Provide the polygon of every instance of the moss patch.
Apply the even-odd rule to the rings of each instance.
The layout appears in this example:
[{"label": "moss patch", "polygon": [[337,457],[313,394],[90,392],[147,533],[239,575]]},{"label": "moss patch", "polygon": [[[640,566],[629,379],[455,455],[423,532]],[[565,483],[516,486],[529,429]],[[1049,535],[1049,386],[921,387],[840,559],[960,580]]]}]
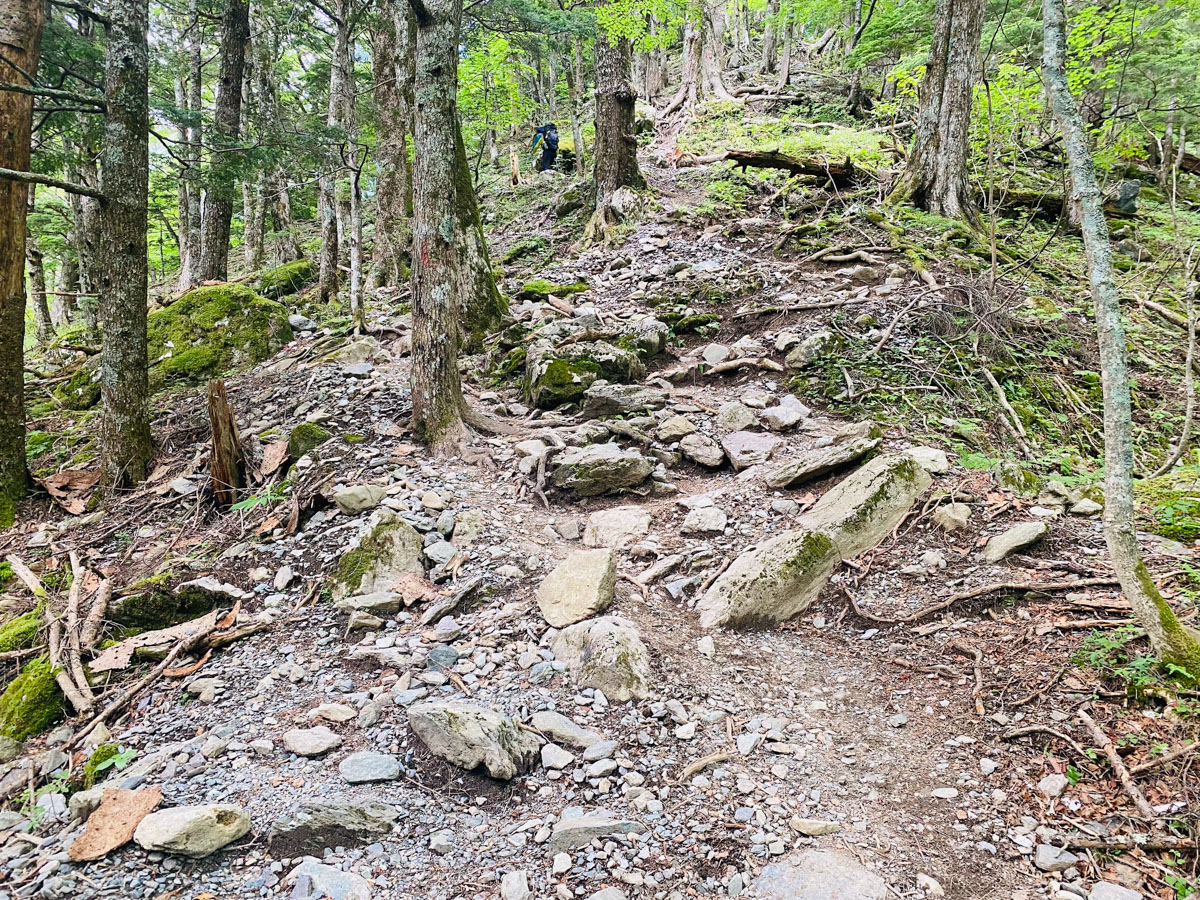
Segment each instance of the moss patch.
[{"label": "moss patch", "polygon": [[195,288],[166,309],[151,314],[148,321],[149,359],[162,361],[152,366],[150,372],[152,390],[175,384],[194,384],[236,368],[265,360],[293,338],[285,306],[262,297],[243,285],[222,284]]},{"label": "moss patch", "polygon": [[32,610],[10,620],[0,627],[0,652],[8,652],[32,647],[36,638],[40,626],[41,614],[39,610]]},{"label": "moss patch", "polygon": [[314,423],[304,423],[293,428],[289,434],[288,447],[289,457],[295,460],[309,453],[329,439],[332,435],[329,431]]},{"label": "moss patch", "polygon": [[258,285],[259,293],[268,299],[275,300],[297,293],[308,285],[316,282],[319,276],[319,268],[311,259],[302,259],[262,272]]},{"label": "moss patch", "polygon": [[29,662],[8,686],[0,697],[0,734],[19,741],[40,733],[64,718],[66,701],[54,678],[54,672],[47,656],[41,656]]},{"label": "moss patch", "polygon": [[542,279],[536,279],[525,283],[517,293],[517,299],[524,300],[543,301],[550,295],[562,297],[586,291],[588,287],[587,283],[582,281],[571,283],[557,283]]},{"label": "moss patch", "polygon": [[547,242],[543,237],[535,235],[522,238],[510,245],[501,258],[502,263],[506,265],[511,264],[525,257],[542,254],[547,248]]},{"label": "moss patch", "polygon": [[1135,497],[1142,509],[1148,512],[1151,530],[1158,535],[1187,544],[1200,539],[1200,467],[1189,466],[1177,469],[1162,476],[1137,482],[1135,486]]},{"label": "moss patch", "polygon": [[107,743],[99,746],[95,749],[85,762],[82,770],[84,789],[89,789],[93,787],[98,779],[98,775],[104,770],[99,767],[121,753],[119,745],[115,743]]}]

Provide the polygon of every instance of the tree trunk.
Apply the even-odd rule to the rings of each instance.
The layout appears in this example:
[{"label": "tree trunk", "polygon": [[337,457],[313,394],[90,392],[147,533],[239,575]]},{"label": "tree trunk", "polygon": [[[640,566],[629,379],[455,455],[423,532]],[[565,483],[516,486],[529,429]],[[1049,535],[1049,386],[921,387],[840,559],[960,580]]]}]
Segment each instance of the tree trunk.
[{"label": "tree trunk", "polygon": [[[336,297],[339,282],[338,263],[339,257],[338,228],[337,171],[341,166],[341,161],[336,152],[328,153],[318,183],[318,212],[321,228],[320,270],[318,291],[321,302],[328,302]],[[336,31],[330,73],[327,124],[330,129],[343,129],[342,113],[345,107],[342,94],[348,89],[346,63],[349,52],[349,0],[337,0],[334,11]]]},{"label": "tree trunk", "polygon": [[[23,352],[25,328],[25,243],[28,187],[25,183],[0,178],[0,530],[13,525],[17,503],[25,494],[27,483],[25,435]],[[45,7],[41,0],[25,0],[8,4],[0,23],[0,41],[7,63],[1,66],[7,80],[25,79],[13,66],[32,74],[38,69]],[[30,171],[33,96],[6,90],[0,93],[0,166],[22,172]]]},{"label": "tree trunk", "polygon": [[602,239],[616,218],[612,208],[612,195],[621,187],[639,188],[645,185],[638,166],[635,130],[635,95],[630,80],[630,41],[623,38],[613,39],[601,29],[595,40],[596,109],[593,183],[591,188],[590,205],[595,211],[584,236],[591,240]]},{"label": "tree trunk", "polygon": [[788,13],[784,11],[785,20],[780,26],[783,45],[782,53],[779,63],[778,80],[776,86],[776,93],[782,92],[788,85],[790,81],[795,40],[794,35],[794,28],[791,22],[787,19]]},{"label": "tree trunk", "polygon": [[102,217],[102,255],[103,261],[101,319],[104,337],[100,365],[103,414],[100,442],[102,476],[107,486],[118,487],[144,480],[153,452],[148,408],[147,293],[148,115],[149,52],[147,44],[148,0],[110,0],[107,34],[105,97],[107,106],[102,175],[106,196]]},{"label": "tree trunk", "polygon": [[724,44],[725,28],[725,15],[724,4],[719,0],[704,0],[702,7],[702,33],[700,45],[700,68],[703,93],[719,101],[726,102],[736,102],[736,98],[729,92],[724,82],[725,50]]},{"label": "tree trunk", "polygon": [[[101,230],[101,208],[99,200],[94,197],[71,194],[72,209],[75,215],[77,242],[76,247],[80,265],[80,291],[79,306],[84,322],[86,339],[93,344],[98,344],[100,339],[98,295],[102,272],[100,260]],[[100,188],[100,178],[95,162],[97,154],[90,146],[85,145],[79,149],[83,158],[75,175],[80,184]]]},{"label": "tree trunk", "polygon": [[272,212],[273,229],[278,235],[278,254],[281,264],[302,259],[303,255],[293,229],[290,193],[287,178],[282,169],[275,172],[270,181],[272,194],[274,199]]},{"label": "tree trunk", "polygon": [[220,38],[218,83],[214,109],[212,143],[214,152],[210,153],[207,192],[202,228],[202,241],[200,275],[201,280],[226,281],[228,276],[229,239],[236,190],[237,154],[234,149],[239,140],[246,47],[249,41],[249,0],[227,0]]},{"label": "tree trunk", "polygon": [[660,115],[665,116],[677,110],[688,112],[699,102],[701,87],[701,61],[703,28],[696,20],[697,15],[702,17],[702,13],[694,10],[689,13],[684,26],[681,79],[678,90]]},{"label": "tree trunk", "polygon": [[458,218],[455,200],[456,154],[446,151],[457,144],[457,77],[459,34],[462,0],[429,0],[422,6],[414,0],[414,14],[418,15],[415,60],[414,197],[412,291],[412,347],[411,390],[413,431],[438,455],[459,452],[467,439],[462,417],[463,400],[458,365],[457,317],[460,300]]},{"label": "tree trunk", "polygon": [[764,74],[770,74],[776,71],[777,64],[778,26],[777,21],[780,9],[780,0],[768,0],[764,25],[763,42],[763,52],[761,69]]},{"label": "tree trunk", "polygon": [[454,164],[456,232],[459,324],[459,336],[464,346],[474,350],[480,348],[484,337],[496,328],[508,305],[496,286],[485,241],[473,182],[461,132],[461,125],[456,121],[454,136],[455,155]]},{"label": "tree trunk", "polygon": [[572,62],[566,67],[566,71],[570,96],[570,121],[575,152],[575,172],[581,176],[586,175],[585,151],[582,134],[582,97],[586,82],[581,40],[577,36],[572,38]]},{"label": "tree trunk", "polygon": [[188,122],[185,148],[187,161],[183,174],[187,187],[186,224],[181,231],[181,238],[188,246],[187,265],[181,269],[180,290],[187,290],[201,282],[200,265],[202,249],[202,188],[203,128],[202,124],[203,106],[203,35],[198,0],[191,0],[189,5],[190,19],[186,40],[188,59],[187,100]]},{"label": "tree trunk", "polygon": [[399,284],[404,275],[410,235],[408,229],[408,207],[411,190],[408,150],[412,95],[412,70],[415,21],[407,7],[388,3],[383,8],[378,25],[373,34],[374,99],[379,119],[379,138],[376,152],[377,188],[377,208],[375,233],[376,277],[378,284]]},{"label": "tree trunk", "polygon": [[60,259],[59,293],[55,297],[51,308],[53,322],[58,326],[66,326],[72,322],[76,308],[76,298],[74,294],[79,291],[79,274],[78,261],[74,249],[76,241],[73,227],[66,234],[65,238],[67,246]]},{"label": "tree trunk", "polygon": [[349,265],[350,271],[350,307],[355,333],[360,334],[367,330],[366,316],[362,290],[362,238],[363,234],[362,221],[360,180],[363,161],[356,158],[351,174],[350,193],[349,201],[350,205]]},{"label": "tree trunk", "polygon": [[242,485],[242,466],[243,454],[235,416],[228,401],[225,384],[222,379],[213,379],[208,384],[208,410],[211,436],[210,453],[210,472],[214,494],[218,506],[227,508],[237,501],[237,494]]},{"label": "tree trunk", "polygon": [[36,329],[36,338],[39,344],[46,345],[54,341],[55,333],[48,305],[44,263],[43,255],[34,236],[27,229],[26,248],[26,257],[28,264],[30,288],[30,303],[33,309]]},{"label": "tree trunk", "polygon": [[921,84],[917,127],[906,170],[893,194],[895,200],[908,200],[917,206],[942,217],[974,219],[974,200],[967,179],[967,163],[972,94],[976,79],[984,9],[984,0],[938,0],[933,41],[926,73]]},{"label": "tree trunk", "polygon": [[[194,183],[189,174],[190,165],[186,162],[180,166],[178,177],[178,194],[177,223],[179,247],[179,267],[180,289],[185,290],[190,287],[189,274],[193,267],[193,254],[197,250],[192,241],[193,236],[189,227],[190,191]],[[185,77],[179,73],[174,80],[174,95],[176,108],[181,111],[180,120],[175,123],[184,157],[188,156],[188,90]]]},{"label": "tree trunk", "polygon": [[1113,567],[1139,624],[1145,629],[1155,653],[1164,662],[1187,671],[1183,677],[1191,681],[1200,680],[1200,634],[1180,622],[1152,579],[1140,555],[1134,521],[1132,416],[1125,339],[1108,229],[1083,117],[1068,84],[1066,73],[1066,14],[1063,0],[1043,0],[1044,31],[1043,71],[1052,108],[1061,129],[1072,189],[1082,215],[1081,225],[1099,341],[1104,409],[1105,457],[1104,532]]}]

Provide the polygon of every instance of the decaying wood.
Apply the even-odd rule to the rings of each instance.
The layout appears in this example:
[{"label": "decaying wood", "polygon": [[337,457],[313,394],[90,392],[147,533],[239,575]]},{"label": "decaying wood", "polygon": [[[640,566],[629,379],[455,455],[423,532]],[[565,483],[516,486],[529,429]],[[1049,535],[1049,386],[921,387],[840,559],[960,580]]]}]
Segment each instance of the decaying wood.
[{"label": "decaying wood", "polygon": [[849,185],[861,179],[866,174],[848,159],[841,161],[814,159],[802,159],[785,154],[778,150],[762,151],[731,149],[723,157],[743,169],[750,167],[780,169],[794,174],[828,178],[837,186]]},{"label": "decaying wood", "polygon": [[892,620],[874,619],[889,624],[905,624],[917,621],[962,601],[1000,592],[1036,592],[1043,593],[1062,590],[1072,590],[1085,587],[1102,586],[1115,586],[1120,583],[1113,577],[1081,578],[1074,581],[1048,582],[1003,582],[991,583],[953,596],[948,599],[909,616]]},{"label": "decaying wood", "polygon": [[973,670],[975,685],[973,692],[973,698],[975,709],[979,715],[985,715],[985,710],[982,698],[983,687],[982,666],[983,653],[979,649],[970,646],[960,641],[956,640],[950,642],[949,647],[960,654],[972,657],[973,661]]},{"label": "decaying wood", "polygon": [[1200,848],[1200,843],[1193,839],[1156,835],[1133,835],[1129,836],[1117,836],[1082,838],[1067,838],[1066,849],[1094,850],[1129,851],[1140,849],[1146,851],[1184,850],[1194,851]]},{"label": "decaying wood", "polygon": [[211,432],[211,447],[210,468],[214,493],[219,506],[228,507],[236,502],[238,489],[242,486],[242,464],[243,456],[235,418],[228,401],[224,381],[220,379],[213,379],[208,386],[208,408]]},{"label": "decaying wood", "polygon": [[1005,732],[1002,736],[1004,740],[1014,740],[1018,738],[1038,734],[1047,734],[1061,741],[1074,749],[1079,760],[1084,760],[1089,758],[1086,750],[1072,738],[1050,727],[1041,725],[1030,725],[1021,727]]},{"label": "decaying wood", "polygon": [[101,631],[108,605],[111,600],[113,588],[110,579],[104,579],[95,593],[90,610],[83,623],[79,640],[82,650],[89,652],[93,651]]},{"label": "decaying wood", "polygon": [[726,752],[719,752],[700,758],[685,766],[676,782],[678,784],[684,783],[707,767],[716,764],[726,761],[730,758],[730,753]]},{"label": "decaying wood", "polygon": [[1129,771],[1120,758],[1115,746],[1100,726],[1089,714],[1085,705],[1078,710],[1076,714],[1081,723],[1089,730],[1093,739],[1104,753],[1119,781],[1134,802],[1142,817],[1151,820],[1156,819],[1156,814],[1134,781]]}]

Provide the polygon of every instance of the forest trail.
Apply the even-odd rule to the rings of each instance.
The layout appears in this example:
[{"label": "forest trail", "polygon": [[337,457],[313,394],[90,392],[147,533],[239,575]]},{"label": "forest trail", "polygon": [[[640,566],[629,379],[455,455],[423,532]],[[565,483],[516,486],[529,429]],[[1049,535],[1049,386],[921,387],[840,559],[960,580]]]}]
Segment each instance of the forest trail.
[{"label": "forest trail", "polygon": [[[1103,576],[1099,520],[1016,494],[988,474],[927,453],[933,483],[879,545],[845,566],[803,615],[771,628],[702,630],[695,605],[731,561],[794,523],[862,463],[853,460],[792,490],[767,487],[763,474],[870,429],[826,409],[821,397],[798,396],[811,409],[790,419],[778,405],[789,393],[784,357],[815,334],[877,328],[872,342],[912,340],[903,311],[918,307],[931,288],[894,253],[872,248],[866,261],[831,263],[772,253],[782,223],[771,213],[750,212],[697,230],[668,208],[647,214],[618,247],[560,254],[526,274],[561,285],[585,281],[588,290],[566,296],[587,334],[653,316],[664,293],[731,298],[707,335],[680,333],[640,382],[666,396],[659,410],[619,409],[616,417],[530,413],[515,385],[470,378],[470,402],[527,430],[521,435],[475,440],[494,468],[429,457],[402,430],[410,407],[406,317],[391,313],[384,293],[369,304],[380,337],[338,339],[309,330],[256,372],[227,379],[242,434],[285,434],[306,422],[324,431],[290,476],[299,529],[288,533],[289,502],[278,499],[204,522],[192,497],[207,420],[201,404],[175,403],[156,426],[169,450],[149,487],[108,512],[87,541],[95,553],[121,552],[126,584],[174,556],[178,579],[211,575],[264,629],[217,652],[197,672],[158,683],[112,731],[138,755],[103,785],[161,788],[170,806],[231,803],[248,817],[249,837],[197,862],[130,845],[88,865],[70,865],[60,852],[82,827],[61,808],[62,831],[9,857],[23,896],[182,897],[560,898],[795,897],[1110,898],[1134,896],[1093,890],[1100,877],[1140,889],[1144,875],[1121,863],[1076,862],[1062,817],[1107,834],[1110,806],[1128,804],[1118,788],[1068,786],[1061,760],[1040,739],[1004,741],[1008,729],[1033,724],[1065,730],[1090,745],[1050,693],[1079,635],[1065,619],[1120,607],[1115,587],[1091,585],[999,605],[1000,590],[905,625],[886,625],[857,614],[899,619],[990,583]],[[630,621],[650,654],[642,698],[625,703],[576,682],[577,672],[557,657],[536,597],[546,575],[585,544],[615,546],[616,595],[604,614]],[[502,712],[552,738],[525,773],[500,781],[447,764],[412,732],[411,713],[430,701],[463,700]],[[631,491],[583,499],[545,483],[548,507],[539,499],[537,459],[551,430],[575,444],[611,441],[664,467]],[[393,513],[417,528],[433,585],[394,577],[350,611],[325,599],[341,558]],[[778,442],[769,461],[739,471],[677,459],[666,425],[718,438],[734,432]],[[1050,521],[1048,537],[1002,562],[980,562],[982,540],[1029,521]],[[647,169],[657,191],[694,205],[701,198],[695,171]],[[665,380],[689,358],[772,360],[772,366]],[[891,424],[884,429],[880,457],[943,441],[942,433]],[[969,504],[967,525],[953,532],[933,523],[945,500]],[[497,256],[529,236],[531,213],[495,244]],[[517,321],[558,316],[542,302],[516,301]],[[547,205],[565,183],[553,173],[534,185]],[[887,246],[883,231],[857,235],[863,247]],[[47,534],[45,538],[84,549],[79,536]],[[515,756],[521,728],[497,744]],[[1058,687],[1085,690],[1069,673]],[[789,312],[789,305],[843,304]],[[768,305],[785,311],[740,315]]]}]

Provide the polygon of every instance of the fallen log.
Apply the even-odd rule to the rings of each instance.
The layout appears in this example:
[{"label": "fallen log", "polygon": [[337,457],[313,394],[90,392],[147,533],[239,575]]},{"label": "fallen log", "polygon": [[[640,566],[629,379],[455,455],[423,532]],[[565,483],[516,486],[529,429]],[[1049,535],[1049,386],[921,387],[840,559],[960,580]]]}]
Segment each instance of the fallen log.
[{"label": "fallen log", "polygon": [[748,167],[781,169],[796,175],[803,175],[828,178],[839,186],[851,184],[867,176],[867,173],[855,166],[848,158],[841,162],[819,159],[802,159],[785,154],[778,150],[762,151],[731,149],[726,152],[724,158],[744,170]]}]

